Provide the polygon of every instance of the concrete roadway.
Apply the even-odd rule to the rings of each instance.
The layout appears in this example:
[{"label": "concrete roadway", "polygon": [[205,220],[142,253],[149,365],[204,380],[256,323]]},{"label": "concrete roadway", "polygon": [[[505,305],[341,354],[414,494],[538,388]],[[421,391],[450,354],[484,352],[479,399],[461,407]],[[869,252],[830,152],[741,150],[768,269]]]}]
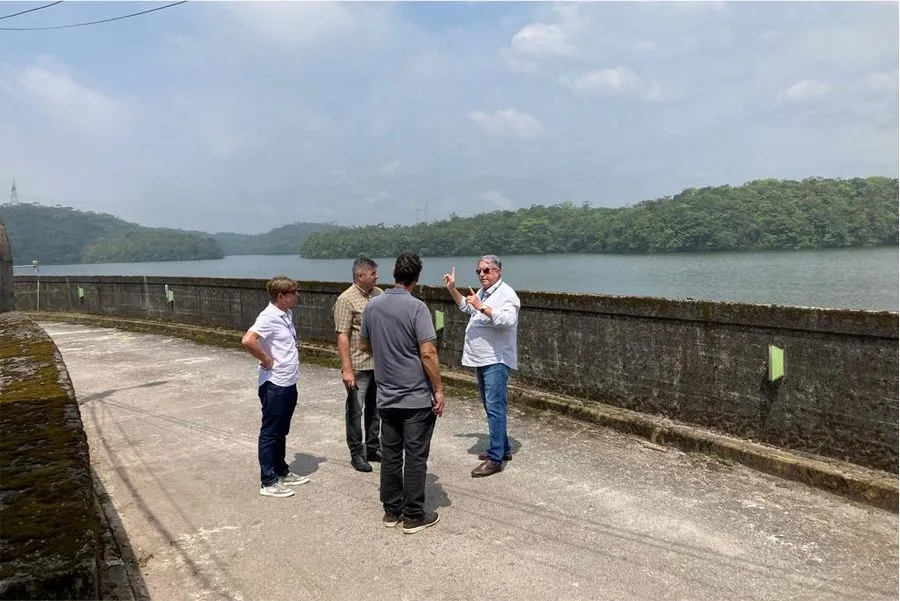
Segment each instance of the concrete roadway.
[{"label": "concrete roadway", "polygon": [[436,429],[429,466],[427,505],[440,511],[440,524],[412,536],[382,526],[377,473],[359,473],[350,468],[343,427],[343,389],[337,370],[304,364],[300,400],[287,443],[292,469],[313,479],[289,499],[259,497],[256,448],[259,414],[253,359],[241,351],[203,346],[182,340],[95,327],[48,322],[42,324],[58,344],[73,379],[89,441],[92,464],[108,498],[131,586],[109,590],[111,596],[178,600],[592,600],[896,600],[898,596],[898,515],[744,468],[652,445],[638,438],[551,415],[510,409],[510,429],[516,455],[502,474],[475,480],[468,475],[486,441],[484,413],[477,399],[453,396]]}]

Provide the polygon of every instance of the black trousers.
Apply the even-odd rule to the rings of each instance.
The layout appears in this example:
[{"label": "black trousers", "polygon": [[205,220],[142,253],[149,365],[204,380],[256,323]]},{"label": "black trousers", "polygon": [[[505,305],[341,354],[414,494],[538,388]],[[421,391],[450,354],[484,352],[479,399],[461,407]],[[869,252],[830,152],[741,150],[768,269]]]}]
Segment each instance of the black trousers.
[{"label": "black trousers", "polygon": [[428,457],[436,419],[431,407],[417,409],[380,409],[381,423],[381,442],[382,452],[380,497],[385,512],[402,516],[409,519],[421,518],[424,513],[425,487]]}]

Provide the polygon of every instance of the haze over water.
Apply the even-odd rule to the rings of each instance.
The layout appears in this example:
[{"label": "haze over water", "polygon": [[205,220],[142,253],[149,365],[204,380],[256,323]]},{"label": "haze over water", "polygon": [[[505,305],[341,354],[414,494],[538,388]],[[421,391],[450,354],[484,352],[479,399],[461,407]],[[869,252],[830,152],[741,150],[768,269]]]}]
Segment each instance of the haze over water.
[{"label": "haze over water", "polygon": [[[505,280],[518,290],[545,291],[698,299],[768,304],[898,311],[898,247],[881,248],[796,251],[646,255],[597,255],[589,254],[511,255],[502,257]],[[349,281],[352,261],[348,259],[313,260],[291,255],[276,256],[228,256],[221,260],[139,263],[40,266],[39,275],[134,275],[265,278],[281,273],[302,281]],[[441,285],[441,277],[452,265],[456,265],[458,286],[478,286],[474,271],[475,257],[423,257],[424,269],[420,284]],[[376,258],[380,272],[379,283],[392,283],[393,258]],[[16,275],[34,275],[32,268],[16,268]]]}]

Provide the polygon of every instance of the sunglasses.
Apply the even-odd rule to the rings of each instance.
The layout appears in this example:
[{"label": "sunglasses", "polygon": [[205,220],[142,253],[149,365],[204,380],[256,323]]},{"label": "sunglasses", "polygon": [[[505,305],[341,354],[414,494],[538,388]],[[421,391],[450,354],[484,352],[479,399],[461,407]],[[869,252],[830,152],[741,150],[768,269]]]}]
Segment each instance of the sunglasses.
[{"label": "sunglasses", "polygon": [[299,288],[282,293],[285,294],[299,294],[300,292]]},{"label": "sunglasses", "polygon": [[491,272],[494,268],[486,268],[480,269],[476,268],[475,273],[476,271],[476,275],[486,274]]}]

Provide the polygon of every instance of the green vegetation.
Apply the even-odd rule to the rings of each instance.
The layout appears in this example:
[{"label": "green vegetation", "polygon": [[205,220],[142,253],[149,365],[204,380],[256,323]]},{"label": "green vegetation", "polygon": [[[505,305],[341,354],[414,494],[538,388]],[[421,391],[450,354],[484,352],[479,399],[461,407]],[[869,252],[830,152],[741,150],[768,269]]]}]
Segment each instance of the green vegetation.
[{"label": "green vegetation", "polygon": [[162,261],[221,258],[224,254],[219,246],[208,234],[159,228],[146,228],[106,214],[81,211],[66,207],[50,207],[34,204],[0,205],[0,218],[5,222],[12,247],[14,262],[25,265],[36,259],[43,264],[69,264],[84,263]]},{"label": "green vegetation", "polygon": [[233,233],[217,233],[212,236],[221,247],[226,255],[287,255],[296,254],[301,244],[310,234],[318,232],[329,232],[344,229],[338,226],[318,223],[306,223],[300,222],[278,227],[266,233],[253,235]]},{"label": "green vegetation", "polygon": [[467,219],[453,215],[447,220],[412,226],[371,226],[348,228],[328,224],[298,223],[282,226],[263,234],[207,233],[159,228],[147,228],[104,214],[34,204],[0,205],[0,219],[5,220],[16,263],[26,264],[37,258],[42,264],[161,261],[220,258],[227,254],[299,254],[308,258],[353,258],[360,254],[379,257],[394,256],[402,250],[415,250],[426,256],[466,256],[491,252],[499,254],[581,253],[645,253],[833,248],[898,245],[898,179],[872,177],[850,179],[758,180],[739,186],[692,188],[675,195],[619,208],[595,208],[568,203],[481,214]]},{"label": "green vegetation", "polygon": [[141,229],[133,231],[120,233],[105,237],[85,246],[81,253],[81,263],[92,263],[111,262],[115,263],[143,261],[172,261],[198,259],[222,259],[224,253],[214,239],[206,235],[185,232],[181,230],[165,229]]},{"label": "green vegetation", "polygon": [[385,227],[381,224],[310,235],[301,247],[301,255],[308,258],[352,258],[363,252],[370,256],[394,256],[403,250],[414,250],[428,256],[459,256],[484,254],[591,253],[646,253],[858,247],[898,244],[898,182],[897,178],[874,177],[849,179],[757,180],[738,187],[726,186],[687,189],[680,194],[613,209],[565,204],[483,214],[463,219],[454,215],[448,220],[412,226]]}]

